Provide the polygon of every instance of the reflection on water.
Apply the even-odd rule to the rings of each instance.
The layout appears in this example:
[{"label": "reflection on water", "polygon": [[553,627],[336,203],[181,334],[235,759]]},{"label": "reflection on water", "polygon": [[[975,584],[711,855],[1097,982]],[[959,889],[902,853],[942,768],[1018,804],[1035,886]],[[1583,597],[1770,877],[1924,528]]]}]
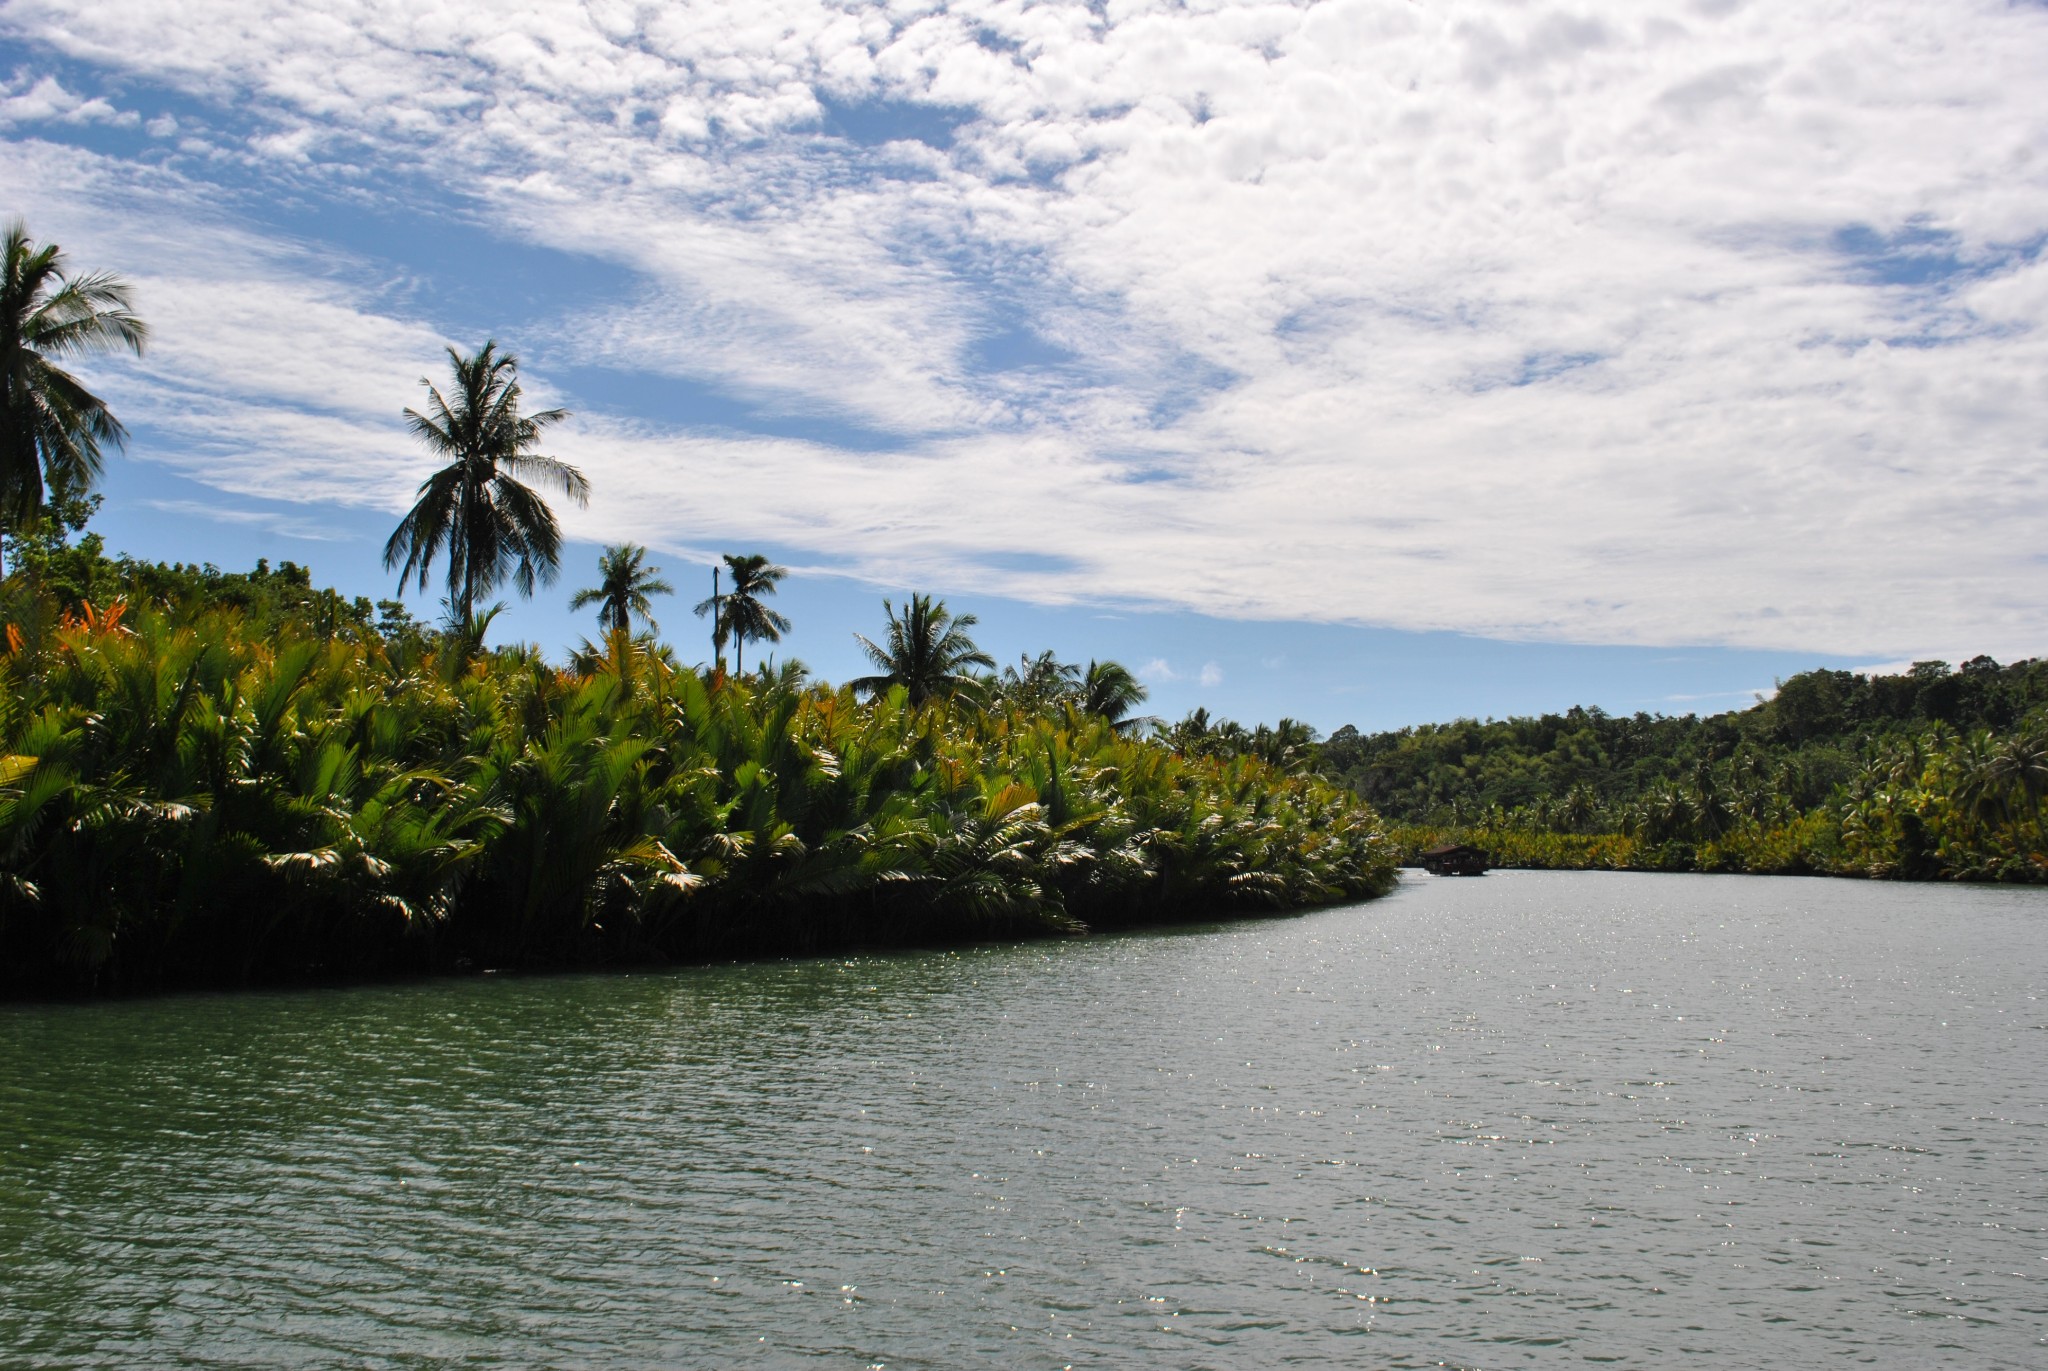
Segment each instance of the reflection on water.
[{"label": "reflection on water", "polygon": [[1660,1365],[1709,1356],[1735,1367],[1825,1362],[2036,1368],[2048,1353],[2048,893],[1746,878],[1499,872],[1477,881],[1415,879],[1391,899],[1290,920],[1080,942],[608,977],[480,980],[335,991],[0,1009],[0,1365],[26,1365],[1151,1367]]}]

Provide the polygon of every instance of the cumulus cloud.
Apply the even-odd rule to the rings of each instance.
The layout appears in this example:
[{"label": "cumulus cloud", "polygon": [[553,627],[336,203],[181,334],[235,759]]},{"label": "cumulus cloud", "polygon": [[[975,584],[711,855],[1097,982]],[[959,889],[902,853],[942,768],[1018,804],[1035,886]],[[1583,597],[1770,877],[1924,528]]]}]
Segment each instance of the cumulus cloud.
[{"label": "cumulus cloud", "polygon": [[134,112],[119,110],[103,98],[89,98],[73,93],[53,76],[32,77],[18,74],[14,81],[0,82],[0,127],[36,123],[83,124],[95,123],[134,124],[140,119]]},{"label": "cumulus cloud", "polygon": [[[1986,0],[1748,5],[1332,0],[1320,4],[1014,3],[499,6],[452,0],[414,11],[358,0],[312,15],[288,0],[12,0],[0,22],[16,39],[127,84],[152,83],[216,114],[197,152],[154,172],[104,168],[103,204],[171,206],[145,232],[69,214],[81,198],[31,174],[28,211],[107,244],[95,257],[149,276],[163,346],[136,401],[182,436],[205,479],[267,495],[400,503],[419,468],[391,417],[438,332],[253,224],[219,234],[213,165],[303,194],[376,195],[375,179],[440,185],[495,231],[624,266],[641,288],[535,321],[547,356],[686,379],[784,411],[832,417],[876,435],[862,449],[657,424],[629,412],[581,416],[563,443],[602,480],[590,536],[771,538],[846,567],[1055,601],[1088,599],[1588,642],[1710,642],[1907,656],[1933,650],[2037,651],[2048,624],[2040,533],[2048,375],[2047,11]],[[22,128],[74,117],[95,100],[25,73],[0,107]],[[363,365],[332,385],[307,382],[278,343],[296,333]],[[225,314],[210,319],[201,285],[225,279]]]}]

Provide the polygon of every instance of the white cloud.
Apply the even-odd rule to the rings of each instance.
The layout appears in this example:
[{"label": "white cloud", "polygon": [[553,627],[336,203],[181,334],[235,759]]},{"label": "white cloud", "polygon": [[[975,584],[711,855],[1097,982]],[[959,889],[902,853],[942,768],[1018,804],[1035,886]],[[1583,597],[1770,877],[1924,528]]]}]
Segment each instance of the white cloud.
[{"label": "white cloud", "polygon": [[1745,702],[1743,708],[1750,702],[1764,702],[1776,694],[1776,686],[1754,688],[1746,690],[1694,693],[1674,693],[1662,697],[1660,702],[1671,704],[1690,704],[1734,700]]},{"label": "white cloud", "polygon": [[1163,658],[1154,658],[1139,669],[1139,680],[1146,680],[1152,684],[1166,684],[1175,680],[1187,680],[1191,676],[1200,687],[1219,687],[1223,682],[1223,668],[1212,662],[1202,662],[1202,666],[1193,672],[1174,670],[1174,665]]},{"label": "white cloud", "polygon": [[37,141],[0,143],[0,183],[64,188],[41,198],[30,226],[37,239],[58,242],[76,268],[120,264],[153,335],[143,360],[90,361],[80,368],[130,426],[149,433],[131,446],[135,455],[169,461],[210,484],[248,495],[400,508],[429,465],[403,426],[400,410],[417,397],[420,373],[435,366],[444,340],[428,325],[378,311],[372,290],[336,273],[347,264],[299,245],[265,240],[243,228],[181,178]]},{"label": "white cloud", "polygon": [[[468,189],[480,217],[535,242],[625,263],[646,288],[569,312],[536,354],[637,366],[903,437],[892,454],[661,429],[624,415],[586,415],[563,443],[605,480],[583,525],[593,536],[778,538],[853,566],[1056,601],[1103,595],[1232,615],[1318,618],[1589,642],[1710,642],[1896,655],[2036,652],[2048,630],[2048,563],[2037,557],[2048,388],[2048,263],[2015,248],[2048,235],[2048,12],[1976,0],[1935,9],[1905,0],[1762,6],[1355,1],[1216,7],[988,3],[853,8],[809,0],[685,8],[336,4],[316,18],[288,0],[13,0],[0,27],[126,79],[167,83],[225,113],[206,138],[259,176],[355,193],[366,158]],[[162,345],[133,401],[187,442],[206,479],[261,494],[398,503],[420,466],[394,422],[437,332],[327,272],[303,248],[219,232],[198,160],[123,183],[121,205],[172,205],[143,229],[69,212],[54,180],[14,177],[41,232],[49,221],[148,282]],[[957,111],[949,147],[828,137],[831,110],[874,104]],[[992,370],[977,349],[1012,324],[1058,345],[1070,362]],[[23,76],[8,96],[64,118],[92,101]],[[1935,273],[1921,285],[1873,274],[1888,243]],[[297,367],[293,334],[345,360],[328,377]],[[257,120],[237,146],[222,130],[246,107]]]},{"label": "white cloud", "polygon": [[103,98],[86,98],[69,91],[55,77],[20,78],[10,82],[0,82],[0,127],[48,122],[67,124],[106,123],[124,125],[136,123],[140,117],[131,111],[120,111]]},{"label": "white cloud", "polygon": [[348,541],[354,536],[309,517],[281,512],[233,508],[191,500],[152,500],[143,502],[150,508],[182,518],[194,518],[215,522],[258,527],[280,535],[325,542]]}]

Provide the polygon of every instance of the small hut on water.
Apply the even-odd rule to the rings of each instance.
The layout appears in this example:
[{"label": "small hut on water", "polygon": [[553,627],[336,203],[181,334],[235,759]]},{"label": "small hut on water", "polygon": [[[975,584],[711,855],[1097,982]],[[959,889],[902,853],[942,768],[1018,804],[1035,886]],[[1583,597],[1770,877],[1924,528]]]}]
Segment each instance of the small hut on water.
[{"label": "small hut on water", "polygon": [[1487,854],[1480,849],[1466,844],[1445,844],[1427,850],[1420,854],[1421,865],[1431,874],[1441,876],[1475,876],[1485,874],[1489,864]]}]

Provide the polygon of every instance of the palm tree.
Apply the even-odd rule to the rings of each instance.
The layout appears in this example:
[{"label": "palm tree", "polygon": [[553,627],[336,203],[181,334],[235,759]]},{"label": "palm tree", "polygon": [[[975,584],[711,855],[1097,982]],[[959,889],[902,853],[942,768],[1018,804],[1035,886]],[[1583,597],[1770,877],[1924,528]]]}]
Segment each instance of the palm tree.
[{"label": "palm tree", "polygon": [[660,568],[643,565],[648,550],[641,545],[627,544],[606,547],[599,560],[599,586],[579,590],[569,603],[572,610],[580,610],[594,604],[600,605],[600,622],[607,633],[626,633],[630,631],[632,615],[636,614],[645,620],[650,631],[659,629],[652,614],[649,596],[656,594],[673,594],[673,587],[659,578]]},{"label": "palm tree", "polygon": [[1074,664],[1060,662],[1052,650],[1048,649],[1036,656],[1022,655],[1018,666],[1004,666],[1000,686],[1004,698],[1016,707],[1033,712],[1043,712],[1074,695],[1078,687],[1080,668]]},{"label": "palm tree", "polygon": [[495,601],[489,606],[459,619],[451,602],[444,600],[443,639],[450,651],[444,660],[451,668],[459,671],[466,668],[479,654],[490,626],[508,608],[503,600]]},{"label": "palm tree", "polygon": [[1190,755],[1196,755],[1210,751],[1209,742],[1212,732],[1211,721],[1206,707],[1196,707],[1177,723],[1170,726],[1159,724],[1156,729],[1159,738],[1176,751]]},{"label": "palm tree", "polygon": [[1710,762],[1703,758],[1695,764],[1691,785],[1695,830],[1702,841],[1717,840],[1726,834],[1733,825],[1735,811]]},{"label": "palm tree", "polygon": [[1313,760],[1313,748],[1317,734],[1313,727],[1303,722],[1284,717],[1274,726],[1259,724],[1252,733],[1248,745],[1244,748],[1276,768],[1285,771],[1304,770]]},{"label": "palm tree", "polygon": [[965,630],[979,622],[972,613],[954,617],[941,602],[934,602],[931,596],[913,593],[900,617],[888,599],[884,601],[889,623],[886,649],[856,632],[856,640],[882,674],[857,679],[850,683],[855,690],[878,695],[899,684],[906,688],[911,705],[980,689],[978,680],[966,670],[971,667],[994,668],[994,660],[977,646]]},{"label": "palm tree", "polygon": [[775,594],[779,581],[789,573],[762,554],[737,555],[725,554],[722,558],[732,577],[732,589],[722,595],[716,594],[695,606],[696,615],[717,614],[714,643],[720,647],[729,636],[735,643],[735,675],[743,671],[743,646],[746,639],[775,643],[792,627],[788,618],[762,604],[760,597]]},{"label": "palm tree", "polygon": [[451,460],[420,485],[417,501],[388,541],[384,554],[385,568],[400,567],[400,591],[410,577],[425,589],[432,560],[445,549],[451,614],[460,623],[472,621],[475,597],[510,577],[522,596],[531,596],[536,581],[550,584],[559,569],[560,530],[551,509],[523,477],[552,484],[580,506],[588,503],[589,483],[574,466],[535,452],[542,430],[567,416],[560,408],[522,416],[516,357],[497,354],[494,341],[487,341],[472,358],[447,349],[457,386],[452,401],[422,377],[429,394],[428,414],[406,409],[413,431],[432,451]]},{"label": "palm tree", "polygon": [[1148,698],[1148,689],[1123,665],[1114,661],[1097,662],[1091,659],[1080,681],[1081,706],[1084,711],[1102,718],[1120,733],[1128,735],[1159,721],[1149,716],[1135,717],[1129,713]]},{"label": "palm tree", "polygon": [[1579,833],[1587,831],[1592,825],[1598,815],[1598,799],[1589,785],[1581,781],[1567,793],[1560,814],[1570,832]]},{"label": "palm tree", "polygon": [[1958,751],[1960,775],[1953,792],[1959,806],[1983,825],[1995,826],[2038,811],[2043,793],[2048,791],[2048,749],[2041,738],[2018,734],[1996,744],[1991,733],[1985,731],[1971,736]]},{"label": "palm tree", "polygon": [[58,359],[126,347],[140,356],[148,339],[148,327],[132,312],[128,285],[105,271],[71,276],[59,247],[30,243],[24,223],[15,220],[0,240],[0,425],[0,527],[34,523],[50,489],[72,496],[84,495],[103,470],[103,445],[121,446],[127,433],[102,401],[56,363]]}]

